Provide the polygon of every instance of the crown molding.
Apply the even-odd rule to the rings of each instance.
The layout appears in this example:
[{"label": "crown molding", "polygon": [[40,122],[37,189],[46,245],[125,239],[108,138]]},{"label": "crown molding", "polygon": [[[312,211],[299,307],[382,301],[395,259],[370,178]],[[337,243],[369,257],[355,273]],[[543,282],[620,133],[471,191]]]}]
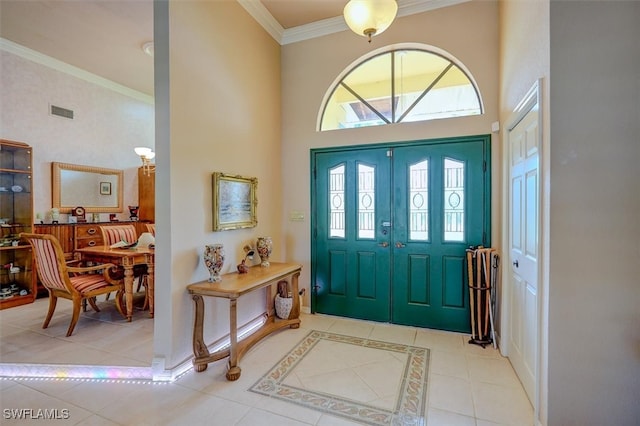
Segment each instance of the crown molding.
[{"label": "crown molding", "polygon": [[290,28],[285,30],[280,44],[284,45],[306,40],[344,31],[349,29],[342,15],[337,17],[329,18],[308,24]]},{"label": "crown molding", "polygon": [[58,60],[3,38],[0,38],[0,50],[11,53],[28,60],[45,66],[75,77],[97,85],[121,94],[149,104],[154,104],[154,97],[132,89],[84,70]]},{"label": "crown molding", "polygon": [[264,6],[261,1],[251,0],[237,0],[240,5],[276,40],[280,45],[282,40],[285,30]]},{"label": "crown molding", "polygon": [[401,17],[424,12],[455,5],[468,2],[473,0],[398,0],[398,12],[397,16]]},{"label": "crown molding", "polygon": [[[247,11],[279,44],[284,45],[302,41],[344,31],[349,29],[342,16],[333,17],[308,24],[285,29],[278,23],[260,1],[250,0],[237,0]],[[467,2],[472,0],[397,0],[398,4],[398,17],[406,16],[433,10],[458,4]]]}]

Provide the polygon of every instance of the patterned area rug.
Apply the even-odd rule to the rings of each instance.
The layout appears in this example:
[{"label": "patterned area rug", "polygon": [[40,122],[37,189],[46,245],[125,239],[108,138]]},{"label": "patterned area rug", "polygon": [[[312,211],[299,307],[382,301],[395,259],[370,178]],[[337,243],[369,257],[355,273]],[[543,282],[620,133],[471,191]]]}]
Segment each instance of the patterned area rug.
[{"label": "patterned area rug", "polygon": [[[429,349],[324,332],[312,331],[259,380],[249,390],[253,392],[296,404],[363,424],[374,425],[426,425],[425,414],[429,360]],[[330,383],[317,378],[334,374]],[[339,368],[344,364],[352,364],[353,368]]]}]

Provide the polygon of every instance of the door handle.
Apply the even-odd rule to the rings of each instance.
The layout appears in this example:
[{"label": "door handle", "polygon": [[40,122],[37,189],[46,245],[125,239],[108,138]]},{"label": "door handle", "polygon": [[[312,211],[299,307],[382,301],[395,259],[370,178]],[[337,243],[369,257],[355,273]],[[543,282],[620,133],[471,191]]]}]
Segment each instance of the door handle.
[{"label": "door handle", "polygon": [[404,244],[400,242],[396,242],[395,245],[396,248],[402,248],[406,247],[406,244]]},{"label": "door handle", "polygon": [[389,246],[389,243],[385,241],[386,242],[379,243],[378,246],[385,248]]},{"label": "door handle", "polygon": [[518,260],[516,260],[511,263],[517,268],[519,267],[519,263]]}]

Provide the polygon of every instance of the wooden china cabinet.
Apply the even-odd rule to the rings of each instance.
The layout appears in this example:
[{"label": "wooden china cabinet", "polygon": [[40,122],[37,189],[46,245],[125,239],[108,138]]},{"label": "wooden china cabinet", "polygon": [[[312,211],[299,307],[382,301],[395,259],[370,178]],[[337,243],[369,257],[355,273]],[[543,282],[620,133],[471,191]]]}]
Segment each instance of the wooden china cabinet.
[{"label": "wooden china cabinet", "polygon": [[31,247],[28,242],[20,240],[19,236],[20,232],[31,232],[33,221],[32,164],[32,148],[25,143],[0,139],[0,229],[1,233],[0,246],[0,309],[4,309],[34,302],[36,295],[36,282],[33,267]]},{"label": "wooden china cabinet", "polygon": [[155,166],[153,165],[147,169],[148,174],[143,166],[138,169],[138,182],[139,220],[144,222],[155,223]]}]

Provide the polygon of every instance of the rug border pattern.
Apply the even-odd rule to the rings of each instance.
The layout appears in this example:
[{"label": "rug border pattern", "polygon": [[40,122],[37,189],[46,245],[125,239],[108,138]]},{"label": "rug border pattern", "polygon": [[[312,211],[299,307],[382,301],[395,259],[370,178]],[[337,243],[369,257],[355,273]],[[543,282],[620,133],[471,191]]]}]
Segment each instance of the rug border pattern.
[{"label": "rug border pattern", "polygon": [[[424,425],[430,352],[428,348],[418,347],[320,331],[312,330],[285,356],[248,390],[249,391],[300,405],[312,409],[358,422],[375,426],[386,425]],[[320,340],[343,343],[407,354],[407,358],[395,410],[387,410],[355,401],[320,392],[303,389],[282,383],[299,362],[313,349]]]}]

